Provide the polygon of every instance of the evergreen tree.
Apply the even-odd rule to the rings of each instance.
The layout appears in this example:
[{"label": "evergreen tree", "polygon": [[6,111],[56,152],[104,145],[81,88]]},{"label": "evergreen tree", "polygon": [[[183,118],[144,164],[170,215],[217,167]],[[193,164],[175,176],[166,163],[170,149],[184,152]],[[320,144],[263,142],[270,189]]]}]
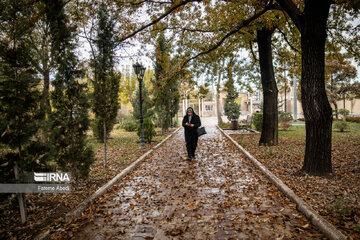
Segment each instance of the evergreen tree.
[{"label": "evergreen tree", "polygon": [[52,140],[55,150],[55,160],[61,169],[67,171],[71,171],[75,177],[87,177],[91,164],[94,160],[93,151],[87,144],[87,139],[86,132],[89,127],[88,111],[89,107],[88,99],[85,93],[85,85],[77,81],[82,77],[83,72],[79,70],[78,61],[75,54],[75,39],[74,37],[76,26],[70,24],[70,20],[65,11],[65,0],[43,0],[45,4],[45,11],[47,20],[49,23],[52,42],[52,53],[55,58],[57,72],[55,78],[52,82],[54,89],[51,94],[52,108],[50,119],[52,122]]},{"label": "evergreen tree", "polygon": [[[225,89],[227,93],[227,96],[225,102],[224,108],[225,114],[227,117],[229,121],[234,122],[232,123],[237,122],[237,121],[240,115],[240,106],[237,102],[236,104],[236,100],[238,97],[238,93],[234,85],[234,81],[232,75],[233,60],[231,58],[228,68],[228,80],[225,85]],[[238,127],[235,125],[233,125],[233,129],[234,128]]]},{"label": "evergreen tree", "polygon": [[[39,90],[40,82],[32,65],[30,35],[36,23],[34,7],[29,1],[24,0],[22,1],[2,1],[0,10],[1,32],[2,36],[0,40],[0,106],[0,142],[7,145],[12,151],[8,153],[2,161],[7,162],[0,167],[14,170],[6,173],[7,181],[11,182],[21,179],[23,171],[30,171],[41,169],[43,162],[49,154],[45,154],[41,157],[36,154],[43,154],[44,150],[37,141],[37,135],[40,125],[41,114],[40,109],[40,104],[41,94]],[[26,222],[25,194],[19,192],[18,197],[22,222]],[[38,150],[38,153],[33,153],[34,148]]]},{"label": "evergreen tree", "polygon": [[170,89],[175,86],[174,82],[175,78],[169,78],[168,75],[170,60],[169,52],[169,48],[167,45],[165,36],[163,32],[161,32],[158,37],[156,45],[155,54],[155,77],[152,81],[154,91],[153,92],[153,101],[155,106],[155,110],[159,124],[163,132],[165,131],[170,127],[171,111],[171,93]]},{"label": "evergreen tree", "polygon": [[114,72],[114,63],[115,49],[116,45],[114,41],[114,31],[115,23],[113,18],[109,16],[109,12],[105,3],[102,3],[98,12],[97,35],[95,40],[96,52],[92,63],[94,71],[94,78],[93,83],[94,89],[93,102],[92,106],[96,119],[94,132],[98,139],[104,141],[104,167],[107,168],[106,147],[106,142],[115,122],[119,105],[118,97],[119,93],[120,77]]},{"label": "evergreen tree", "polygon": [[[151,118],[154,114],[154,110],[152,104],[145,82],[143,80],[142,85],[142,100],[143,100],[142,104],[143,118]],[[131,103],[133,107],[133,111],[132,114],[135,120],[140,118],[140,105],[139,101],[140,95],[139,87],[136,92],[136,96],[131,99]]]},{"label": "evergreen tree", "polygon": [[[172,128],[173,126],[173,119],[177,114],[178,110],[179,112],[180,104],[179,106],[180,100],[180,96],[179,83],[181,75],[180,74],[176,76],[175,76],[173,80],[171,81],[170,92],[170,123]],[[174,66],[177,64],[176,61],[177,58],[173,58],[171,61],[171,65]]]}]

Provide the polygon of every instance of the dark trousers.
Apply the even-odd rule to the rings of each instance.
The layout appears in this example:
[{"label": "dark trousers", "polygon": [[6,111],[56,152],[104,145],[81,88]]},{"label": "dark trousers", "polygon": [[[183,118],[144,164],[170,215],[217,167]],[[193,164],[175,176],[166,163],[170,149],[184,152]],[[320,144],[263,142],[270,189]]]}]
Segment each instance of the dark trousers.
[{"label": "dark trousers", "polygon": [[186,141],[186,145],[188,156],[189,157],[194,157],[195,155],[195,151],[197,146],[198,138],[196,137],[192,137]]}]

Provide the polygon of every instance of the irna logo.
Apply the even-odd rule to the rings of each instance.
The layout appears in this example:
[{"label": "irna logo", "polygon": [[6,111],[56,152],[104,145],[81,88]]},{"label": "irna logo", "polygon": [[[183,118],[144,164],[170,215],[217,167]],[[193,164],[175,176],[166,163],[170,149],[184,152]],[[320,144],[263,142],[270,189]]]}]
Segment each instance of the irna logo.
[{"label": "irna logo", "polygon": [[47,173],[43,172],[44,173],[38,173],[34,172],[34,181],[39,182],[70,182],[70,173],[65,173],[51,172]]}]

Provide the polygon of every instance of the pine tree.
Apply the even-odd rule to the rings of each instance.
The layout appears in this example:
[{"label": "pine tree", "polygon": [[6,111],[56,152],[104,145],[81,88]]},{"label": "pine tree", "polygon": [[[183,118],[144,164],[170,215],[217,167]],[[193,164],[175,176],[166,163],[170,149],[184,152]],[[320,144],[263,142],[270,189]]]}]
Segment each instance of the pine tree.
[{"label": "pine tree", "polygon": [[154,91],[153,91],[155,110],[159,124],[163,131],[166,131],[170,127],[171,111],[171,93],[170,89],[174,86],[173,79],[168,78],[169,65],[170,63],[169,48],[167,45],[165,36],[163,32],[161,32],[158,37],[156,45],[155,54],[155,77],[152,81]]},{"label": "pine tree", "polygon": [[233,62],[231,58],[228,68],[228,80],[225,85],[225,89],[227,93],[227,97],[226,98],[224,107],[225,115],[227,116],[228,120],[232,122],[234,130],[235,129],[237,128],[237,121],[240,115],[240,105],[235,101],[238,97],[238,93],[234,85],[234,81],[232,76]]},{"label": "pine tree", "polygon": [[52,42],[52,53],[55,58],[57,72],[55,78],[52,82],[54,89],[51,94],[52,108],[50,119],[52,122],[52,140],[55,150],[55,160],[61,169],[65,171],[71,171],[75,177],[87,177],[91,164],[94,160],[93,151],[87,144],[87,139],[86,132],[89,127],[88,111],[89,107],[88,98],[85,92],[85,85],[77,81],[81,78],[83,73],[79,68],[77,59],[75,53],[75,39],[74,37],[76,26],[70,24],[69,18],[65,12],[65,1],[61,0],[43,0],[45,4],[45,11],[47,20],[49,23]]},{"label": "pine tree", "polygon": [[[33,59],[31,57],[30,35],[36,22],[34,8],[29,1],[24,0],[22,1],[10,1],[2,2],[1,11],[1,32],[2,36],[0,40],[0,126],[0,142],[7,145],[12,151],[6,155],[6,159],[7,163],[1,167],[8,165],[14,170],[8,176],[10,181],[14,179],[19,180],[24,171],[38,169],[39,166],[31,155],[31,150],[38,146],[36,139],[36,135],[39,129],[41,116],[40,105],[41,94],[39,90],[40,80],[37,76],[36,72],[31,63]],[[21,216],[21,221],[24,223],[26,219],[25,194],[19,192],[18,197]],[[38,153],[43,153],[41,148]],[[39,158],[39,164],[43,159]]]},{"label": "pine tree", "polygon": [[114,41],[114,30],[115,25],[114,18],[109,16],[109,12],[105,3],[102,3],[98,12],[97,35],[95,40],[96,50],[96,55],[92,61],[92,65],[94,70],[94,78],[93,82],[94,90],[92,107],[95,114],[96,120],[94,132],[98,139],[104,141],[104,167],[107,168],[106,147],[106,141],[112,130],[114,125],[119,107],[118,94],[119,96],[120,77],[114,72],[114,63],[115,49],[116,45]]}]

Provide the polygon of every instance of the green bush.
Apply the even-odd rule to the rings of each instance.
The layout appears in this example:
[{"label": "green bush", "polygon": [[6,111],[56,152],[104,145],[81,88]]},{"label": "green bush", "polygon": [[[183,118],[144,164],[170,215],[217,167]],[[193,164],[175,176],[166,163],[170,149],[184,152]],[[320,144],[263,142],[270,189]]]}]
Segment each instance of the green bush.
[{"label": "green bush", "polygon": [[351,116],[353,117],[347,116],[346,119],[347,122],[351,122],[360,123],[360,117]]},{"label": "green bush", "polygon": [[255,128],[257,131],[261,131],[262,129],[263,113],[261,112],[257,113],[254,113],[253,116],[253,123],[255,127]]},{"label": "green bush", "polygon": [[[143,122],[144,134],[145,141],[148,141],[146,142],[151,143],[153,137],[156,135],[155,126],[151,119],[149,118],[145,118]],[[140,135],[140,124],[137,128],[137,133],[139,137]]]},{"label": "green bush", "polygon": [[127,131],[131,132],[132,131],[136,131],[137,128],[139,124],[139,121],[131,117],[127,117],[123,119],[121,123],[121,128],[122,128]]},{"label": "green bush", "polygon": [[287,112],[279,111],[278,116],[278,120],[281,122],[285,122],[294,120],[293,119],[293,118],[290,112]]},{"label": "green bush", "polygon": [[349,115],[350,111],[346,109],[339,109],[338,112],[339,114],[345,117]]},{"label": "green bush", "polygon": [[345,121],[336,121],[334,125],[334,128],[338,129],[340,132],[344,132],[344,130],[348,128],[348,123]]}]

